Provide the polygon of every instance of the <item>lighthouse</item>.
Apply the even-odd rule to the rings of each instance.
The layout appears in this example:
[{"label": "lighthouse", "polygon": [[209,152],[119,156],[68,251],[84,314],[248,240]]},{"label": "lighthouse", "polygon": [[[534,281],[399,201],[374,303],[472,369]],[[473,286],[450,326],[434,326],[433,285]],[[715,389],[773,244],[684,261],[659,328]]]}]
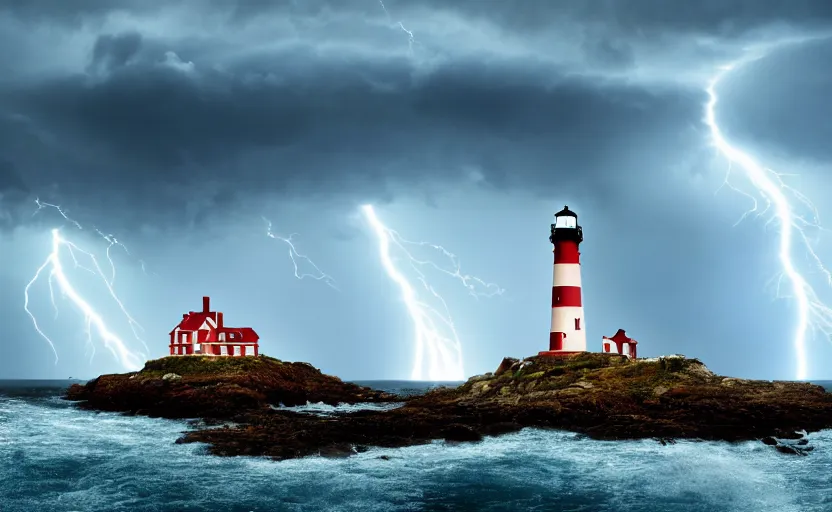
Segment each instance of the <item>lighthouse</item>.
[{"label": "lighthouse", "polygon": [[555,215],[555,223],[551,225],[550,241],[554,249],[554,262],[552,296],[552,309],[549,350],[540,352],[540,356],[564,356],[586,351],[587,347],[582,303],[579,243],[583,241],[582,227],[577,224],[577,215],[566,206]]}]

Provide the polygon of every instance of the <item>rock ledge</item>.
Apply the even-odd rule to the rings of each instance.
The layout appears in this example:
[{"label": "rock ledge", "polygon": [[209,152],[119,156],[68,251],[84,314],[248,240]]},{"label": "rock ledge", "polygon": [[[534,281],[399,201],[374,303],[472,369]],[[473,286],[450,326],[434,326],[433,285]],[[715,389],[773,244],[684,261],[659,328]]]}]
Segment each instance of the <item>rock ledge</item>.
[{"label": "rock ledge", "polygon": [[[232,421],[235,425],[189,431],[177,442],[205,442],[216,455],[258,455],[281,459],[311,455],[344,456],[365,451],[369,446],[400,447],[443,439],[449,442],[469,442],[530,427],[571,430],[600,440],[654,438],[665,445],[678,438],[739,441],[760,439],[783,453],[805,455],[812,450],[804,433],[832,428],[832,395],[819,386],[806,383],[754,381],[717,376],[698,360],[679,356],[634,360],[611,354],[585,353],[562,359],[536,356],[521,360],[505,358],[494,373],[474,377],[457,388],[440,388],[419,396],[404,398],[361,387],[324,374],[307,363],[287,363],[266,357],[232,359],[228,358],[171,357],[149,362],[141,372],[123,375],[104,375],[84,385],[72,385],[66,398],[80,401],[81,408],[176,418],[201,418],[204,426]],[[270,405],[303,405],[310,401],[328,404],[405,401],[404,406],[387,410],[368,410],[325,416],[281,410]],[[163,379],[172,372],[180,378]]]}]

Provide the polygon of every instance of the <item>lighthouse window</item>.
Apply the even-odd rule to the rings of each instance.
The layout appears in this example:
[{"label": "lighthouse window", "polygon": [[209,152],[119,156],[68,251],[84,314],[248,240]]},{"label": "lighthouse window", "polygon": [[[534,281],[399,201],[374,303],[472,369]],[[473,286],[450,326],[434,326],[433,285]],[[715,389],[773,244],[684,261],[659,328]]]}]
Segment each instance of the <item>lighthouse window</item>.
[{"label": "lighthouse window", "polygon": [[575,318],[575,330],[581,330],[580,322],[580,318]]},{"label": "lighthouse window", "polygon": [[556,218],[555,228],[575,228],[577,224],[576,223],[576,218],[569,216],[562,216]]}]

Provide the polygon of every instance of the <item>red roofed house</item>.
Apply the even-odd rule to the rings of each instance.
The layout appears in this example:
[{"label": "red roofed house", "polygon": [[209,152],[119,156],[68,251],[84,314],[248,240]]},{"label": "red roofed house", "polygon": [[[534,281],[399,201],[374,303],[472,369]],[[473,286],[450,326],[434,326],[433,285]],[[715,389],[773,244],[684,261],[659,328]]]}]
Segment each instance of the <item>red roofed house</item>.
[{"label": "red roofed house", "polygon": [[[636,348],[638,341],[628,337],[623,329],[619,329],[613,337],[603,337],[603,353],[617,353],[623,355],[627,356],[633,359],[637,358],[637,352]],[[616,350],[613,352],[612,347],[613,342],[616,346]]]},{"label": "red roofed house", "polygon": [[203,300],[203,310],[199,312],[191,311],[183,316],[182,320],[170,334],[170,355],[244,356],[249,355],[257,356],[259,348],[259,336],[251,327],[226,327],[223,322],[223,313],[210,311],[210,298],[206,296]]}]

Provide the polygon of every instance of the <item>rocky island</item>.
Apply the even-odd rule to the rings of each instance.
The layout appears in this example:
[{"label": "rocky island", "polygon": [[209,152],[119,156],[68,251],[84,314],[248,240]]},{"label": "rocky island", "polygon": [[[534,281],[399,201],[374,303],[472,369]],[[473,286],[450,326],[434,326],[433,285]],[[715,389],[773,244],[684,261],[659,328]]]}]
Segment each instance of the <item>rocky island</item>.
[{"label": "rocky island", "polygon": [[[194,428],[176,442],[205,442],[213,455],[264,455],[278,460],[313,455],[344,456],[372,447],[401,447],[441,439],[463,443],[531,427],[569,430],[597,439],[616,440],[654,438],[663,443],[679,439],[739,441],[760,440],[784,453],[805,455],[811,450],[805,433],[832,428],[832,394],[810,383],[753,381],[715,375],[699,360],[673,356],[651,359],[632,359],[616,354],[584,353],[565,358],[531,357],[521,360],[505,358],[494,373],[473,377],[457,388],[439,388],[418,396],[401,397],[349,383],[323,373],[307,363],[290,363],[264,356],[235,358],[209,357],[168,357],[148,362],[140,372],[104,376],[69,388],[65,397],[85,409],[191,420]],[[364,410],[323,416],[286,408],[320,402],[327,404],[390,404],[385,410]]]}]

